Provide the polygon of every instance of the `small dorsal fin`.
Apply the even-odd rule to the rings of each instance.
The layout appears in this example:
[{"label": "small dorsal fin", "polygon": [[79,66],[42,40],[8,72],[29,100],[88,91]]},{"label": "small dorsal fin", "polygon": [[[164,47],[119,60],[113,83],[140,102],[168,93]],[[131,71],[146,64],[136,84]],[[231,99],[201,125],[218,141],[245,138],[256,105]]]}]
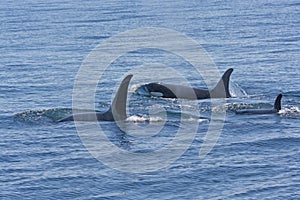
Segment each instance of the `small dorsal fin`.
[{"label": "small dorsal fin", "polygon": [[110,108],[108,112],[110,111],[113,115],[113,117],[115,121],[122,120],[126,119],[127,117],[126,109],[127,97],[129,83],[133,75],[127,75],[122,81],[119,87],[113,100]]},{"label": "small dorsal fin", "polygon": [[282,94],[279,94],[276,99],[274,105],[274,109],[278,110],[277,111],[281,110],[281,102]]},{"label": "small dorsal fin", "polygon": [[[229,90],[229,85],[230,77],[233,71],[232,67],[231,69],[230,67],[223,75],[221,79],[219,81],[215,87],[211,92],[211,95],[214,97],[219,98],[227,98],[231,97]],[[225,96],[223,95],[224,93],[225,95]],[[219,95],[222,94],[221,96]]]}]

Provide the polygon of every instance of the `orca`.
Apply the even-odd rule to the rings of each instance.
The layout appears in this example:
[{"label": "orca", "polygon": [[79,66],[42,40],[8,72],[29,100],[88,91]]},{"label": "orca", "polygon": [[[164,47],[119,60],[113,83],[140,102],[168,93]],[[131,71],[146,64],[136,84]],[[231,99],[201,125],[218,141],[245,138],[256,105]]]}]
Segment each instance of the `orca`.
[{"label": "orca", "polygon": [[210,90],[195,88],[179,85],[160,83],[156,83],[154,82],[142,85],[136,90],[137,94],[140,91],[144,91],[140,93],[145,93],[151,96],[153,96],[165,98],[171,98],[192,99],[196,99],[219,98],[230,98],[231,96],[230,92],[229,91],[229,84],[230,76],[234,69],[230,68],[223,75],[217,84],[214,88]]},{"label": "orca", "polygon": [[281,109],[281,102],[282,94],[279,94],[276,99],[274,104],[273,109],[248,109],[236,110],[235,113],[238,114],[274,114],[278,113]]},{"label": "orca", "polygon": [[114,121],[125,120],[127,117],[126,110],[126,106],[128,87],[130,81],[133,75],[127,75],[122,81],[119,87],[110,107],[107,111],[103,112],[87,112],[74,114],[66,117],[62,119],[58,120],[58,122],[75,121]]}]

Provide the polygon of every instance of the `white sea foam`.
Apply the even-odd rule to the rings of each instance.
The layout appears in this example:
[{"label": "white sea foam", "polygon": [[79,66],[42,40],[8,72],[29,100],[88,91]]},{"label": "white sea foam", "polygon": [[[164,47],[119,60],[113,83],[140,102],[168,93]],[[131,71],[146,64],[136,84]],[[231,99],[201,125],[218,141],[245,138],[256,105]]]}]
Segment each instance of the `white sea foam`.
[{"label": "white sea foam", "polygon": [[283,109],[279,111],[279,114],[283,115],[281,116],[294,117],[299,116],[300,118],[300,108],[296,106],[292,106],[292,107],[283,108]]}]

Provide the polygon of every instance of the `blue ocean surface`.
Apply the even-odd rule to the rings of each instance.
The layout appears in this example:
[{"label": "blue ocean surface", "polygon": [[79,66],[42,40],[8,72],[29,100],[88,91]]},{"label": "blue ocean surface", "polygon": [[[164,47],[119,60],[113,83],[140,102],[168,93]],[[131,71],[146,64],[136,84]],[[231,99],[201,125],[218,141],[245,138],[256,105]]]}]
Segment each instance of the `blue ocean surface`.
[{"label": "blue ocean surface", "polygon": [[[0,7],[0,199],[300,199],[300,25],[300,2],[295,0],[251,1],[234,0],[230,1],[135,1],[119,0],[113,1],[79,0],[47,1],[2,1]],[[150,27],[173,30],[201,44],[221,74],[229,68],[233,68],[230,84],[231,98],[213,101],[209,99],[184,101],[176,99],[165,99],[138,94],[136,90],[140,85],[153,81],[180,82],[174,79],[176,73],[181,74],[193,87],[207,87],[204,79],[185,58],[159,48],[136,49],[119,56],[107,67],[97,83],[94,96],[95,109],[102,111],[107,110],[122,79],[128,74],[134,74],[128,90],[128,118],[122,128],[115,122],[97,122],[112,146],[106,146],[105,140],[95,139],[95,149],[100,148],[96,158],[94,150],[86,145],[77,125],[73,122],[56,123],[58,120],[75,112],[86,111],[84,106],[72,108],[74,84],[83,65],[96,47],[116,35],[132,30]],[[261,115],[238,115],[233,111],[241,109],[272,109],[275,98],[279,93],[283,94],[281,111],[277,114]],[[115,156],[115,150],[123,152],[125,156]],[[135,38],[126,37],[121,39],[129,42]],[[176,140],[181,131],[187,134]],[[211,128],[216,135],[208,135]],[[206,148],[207,154],[199,156]],[[88,128],[90,123],[81,124]]]}]

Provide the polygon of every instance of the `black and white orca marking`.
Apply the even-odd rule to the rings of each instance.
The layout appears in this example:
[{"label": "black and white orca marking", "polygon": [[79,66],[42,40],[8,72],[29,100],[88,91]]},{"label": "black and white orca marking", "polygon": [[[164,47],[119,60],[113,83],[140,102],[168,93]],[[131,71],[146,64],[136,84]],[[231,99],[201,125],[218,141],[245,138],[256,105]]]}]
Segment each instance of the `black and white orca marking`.
[{"label": "black and white orca marking", "polygon": [[222,77],[214,88],[210,90],[195,88],[179,85],[160,83],[150,83],[140,86],[137,90],[137,91],[141,90],[150,95],[153,96],[165,98],[173,98],[192,99],[196,99],[219,98],[227,98],[231,97],[231,95],[229,91],[229,84],[230,76],[233,71],[232,67],[224,73]]}]

